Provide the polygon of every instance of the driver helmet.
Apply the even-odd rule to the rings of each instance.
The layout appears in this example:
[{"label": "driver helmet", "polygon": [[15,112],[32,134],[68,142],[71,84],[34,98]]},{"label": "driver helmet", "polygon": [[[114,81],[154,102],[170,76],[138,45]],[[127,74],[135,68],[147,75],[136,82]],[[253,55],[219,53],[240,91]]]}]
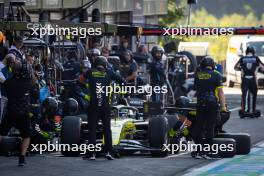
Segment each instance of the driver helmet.
[{"label": "driver helmet", "polygon": [[66,100],[63,107],[63,112],[64,116],[67,115],[74,115],[78,112],[79,106],[77,101],[73,98],[70,98]]}]

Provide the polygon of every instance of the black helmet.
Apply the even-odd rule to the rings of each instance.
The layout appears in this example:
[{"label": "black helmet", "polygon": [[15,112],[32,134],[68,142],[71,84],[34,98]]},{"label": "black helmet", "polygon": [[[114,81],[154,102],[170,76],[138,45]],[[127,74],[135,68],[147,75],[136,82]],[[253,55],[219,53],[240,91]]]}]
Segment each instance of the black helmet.
[{"label": "black helmet", "polygon": [[19,36],[15,36],[13,39],[14,42],[19,43],[23,43],[23,37]]},{"label": "black helmet", "polygon": [[188,105],[191,101],[191,99],[187,97],[183,96],[180,96],[177,100],[176,98],[176,102],[175,106],[181,108],[187,107]]},{"label": "black helmet", "polygon": [[202,69],[208,67],[212,67],[213,70],[215,67],[215,63],[213,58],[209,56],[207,56],[203,58],[200,64],[200,66]]},{"label": "black helmet", "polygon": [[162,47],[158,45],[157,45],[153,47],[151,51],[151,54],[154,59],[156,56],[156,54],[157,52],[161,52],[163,56],[164,52],[164,51],[163,47]]},{"label": "black helmet", "polygon": [[132,58],[133,58],[133,54],[131,50],[127,49],[126,49],[122,51],[121,51],[120,55],[121,59],[122,62],[127,63],[131,62]]},{"label": "black helmet", "polygon": [[67,115],[75,115],[78,111],[79,106],[77,101],[75,99],[71,98],[70,98],[66,100],[64,104],[63,111],[64,116]]},{"label": "black helmet", "polygon": [[247,46],[246,50],[246,54],[251,53],[254,55],[255,55],[255,48],[252,46]]},{"label": "black helmet", "polygon": [[43,115],[47,115],[48,117],[52,117],[56,115],[58,108],[58,103],[56,99],[52,97],[47,97],[42,103],[41,108],[41,112]]},{"label": "black helmet", "polygon": [[102,56],[98,56],[95,60],[95,64],[94,62],[95,67],[99,66],[100,65],[104,67],[105,69],[107,65],[107,61],[106,57]]},{"label": "black helmet", "polygon": [[126,49],[121,52],[121,56],[130,55],[132,58],[133,54],[132,51],[128,49]]}]

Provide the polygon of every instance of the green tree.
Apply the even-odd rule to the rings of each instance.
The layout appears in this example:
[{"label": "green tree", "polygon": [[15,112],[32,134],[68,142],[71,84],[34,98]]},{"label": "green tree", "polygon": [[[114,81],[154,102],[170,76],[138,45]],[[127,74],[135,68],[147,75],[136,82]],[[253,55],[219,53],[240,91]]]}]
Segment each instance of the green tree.
[{"label": "green tree", "polygon": [[[190,26],[195,27],[244,27],[259,26],[264,24],[264,14],[258,19],[251,7],[247,5],[244,6],[247,15],[243,15],[236,13],[222,16],[221,18],[216,18],[214,15],[210,14],[203,8],[194,12],[192,12],[191,17]],[[191,36],[187,37],[186,36],[182,37],[164,37],[160,38],[161,43],[166,43],[169,41],[176,41],[177,44],[180,41],[191,41],[208,42],[210,43],[209,54],[213,56],[217,61],[222,62],[226,59],[226,53],[228,42],[231,36]],[[188,9],[185,0],[185,7],[182,0],[180,4],[176,5],[174,0],[169,0],[168,5],[168,15],[164,18],[160,19],[160,24],[164,26],[178,27],[181,23],[183,27],[186,22],[187,17],[186,13]]]}]

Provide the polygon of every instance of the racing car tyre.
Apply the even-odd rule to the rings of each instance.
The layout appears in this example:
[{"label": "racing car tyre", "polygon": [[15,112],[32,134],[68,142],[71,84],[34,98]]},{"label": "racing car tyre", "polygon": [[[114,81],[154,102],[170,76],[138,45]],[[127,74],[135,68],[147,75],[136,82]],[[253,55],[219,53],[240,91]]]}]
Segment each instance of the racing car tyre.
[{"label": "racing car tyre", "polygon": [[219,133],[217,136],[217,137],[222,138],[231,138],[235,140],[236,142],[236,154],[241,155],[245,155],[250,153],[251,147],[251,142],[250,135],[246,133]]},{"label": "racing car tyre", "polygon": [[187,56],[191,63],[191,66],[189,68],[189,72],[194,72],[198,65],[197,62],[196,57],[190,52],[186,51],[182,51],[177,54],[182,55],[183,55]]},{"label": "racing car tyre", "polygon": [[[81,139],[81,126],[82,120],[80,117],[72,116],[68,116],[64,117],[62,122],[61,137],[61,143],[64,144],[70,144],[70,146],[78,144],[77,145],[79,146]],[[78,156],[80,152],[81,151],[61,151],[61,153],[65,156]]]},{"label": "racing car tyre", "polygon": [[8,156],[14,154],[18,154],[20,149],[21,141],[22,141],[21,138],[17,137],[10,137],[4,136],[2,139],[1,143],[0,144],[0,154],[3,155]]},{"label": "racing car tyre", "polygon": [[[234,139],[230,138],[214,138],[213,140],[213,144],[217,144],[218,146],[218,154],[217,152],[218,156],[219,156],[223,158],[231,158],[235,156],[236,154],[236,141]],[[224,144],[225,149],[220,149],[223,144]]]},{"label": "racing car tyre", "polygon": [[150,118],[149,123],[148,131],[148,135],[149,139],[150,147],[154,149],[159,149],[151,151],[151,155],[155,157],[163,157],[167,155],[168,153],[168,151],[163,151],[163,144],[167,144],[168,142],[168,122],[167,118],[160,116],[161,117],[156,117]]}]

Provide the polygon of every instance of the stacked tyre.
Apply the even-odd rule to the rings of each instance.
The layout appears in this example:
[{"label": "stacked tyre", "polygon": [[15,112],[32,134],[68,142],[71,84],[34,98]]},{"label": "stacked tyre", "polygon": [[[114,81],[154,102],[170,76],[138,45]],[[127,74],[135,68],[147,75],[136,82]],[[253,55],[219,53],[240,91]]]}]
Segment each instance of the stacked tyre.
[{"label": "stacked tyre", "polygon": [[235,156],[236,154],[236,141],[234,139],[230,138],[214,138],[213,141],[213,145],[216,144],[218,148],[217,155],[222,158],[231,158]]},{"label": "stacked tyre", "polygon": [[222,138],[227,139],[232,139],[236,141],[236,153],[234,154],[241,155],[245,155],[250,153],[251,147],[251,139],[249,134],[245,133],[220,133],[216,136],[219,140],[219,138],[224,139]]}]

